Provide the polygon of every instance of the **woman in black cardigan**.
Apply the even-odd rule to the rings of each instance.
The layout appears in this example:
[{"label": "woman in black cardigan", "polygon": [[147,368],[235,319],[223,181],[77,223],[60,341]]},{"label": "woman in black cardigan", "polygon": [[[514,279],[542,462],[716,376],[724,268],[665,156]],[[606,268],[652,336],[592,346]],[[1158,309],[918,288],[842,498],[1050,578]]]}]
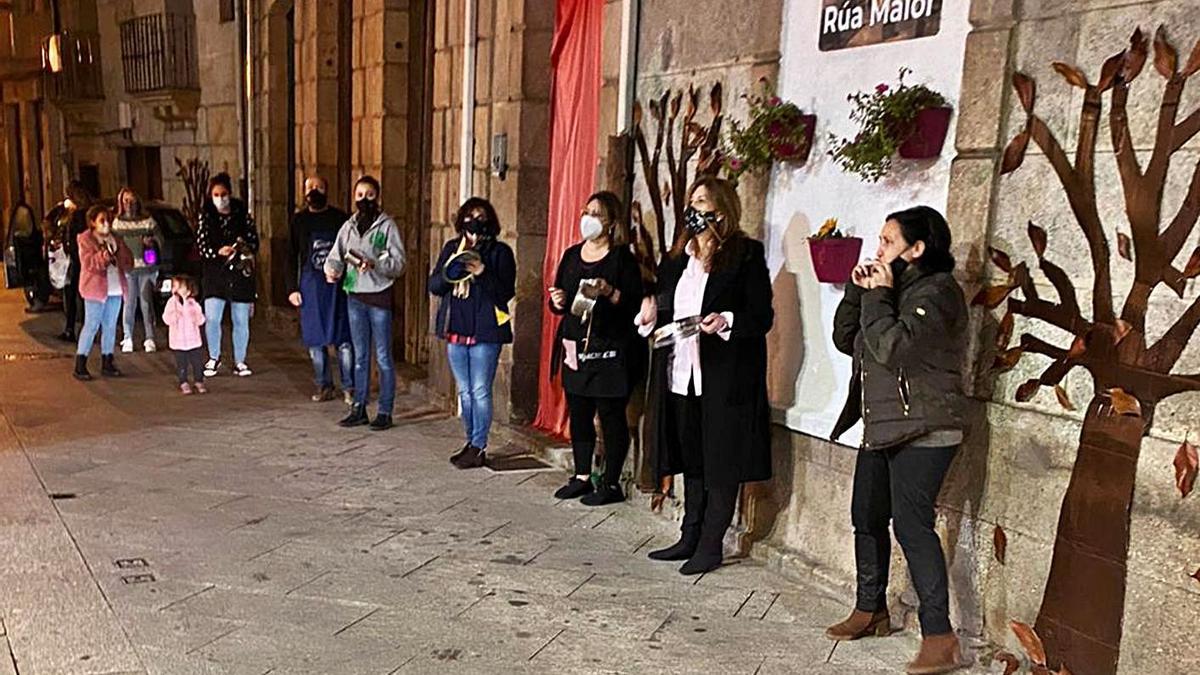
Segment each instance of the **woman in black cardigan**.
[{"label": "woman in black cardigan", "polygon": [[436,319],[437,336],[447,342],[448,359],[457,385],[461,414],[467,438],[464,446],[450,458],[451,463],[462,470],[484,466],[493,414],[492,387],[502,346],[513,341],[509,303],[515,296],[516,266],[512,249],[498,238],[501,226],[493,206],[485,199],[473,196],[462,205],[455,218],[455,229],[458,235],[445,244],[428,282],[429,293],[440,298]]},{"label": "woman in black cardigan", "polygon": [[638,318],[641,333],[647,336],[654,327],[694,316],[702,317],[699,335],[679,340],[674,346],[655,352],[651,371],[649,425],[657,446],[657,477],[684,473],[685,512],[680,540],[671,547],[649,553],[653,560],[687,560],[680,570],[686,576],[715,570],[722,563],[724,534],[732,520],[740,482],[767,480],[771,474],[769,416],[766,382],[766,335],[773,323],[772,292],[763,245],[740,231],[740,201],[732,183],[705,175],[690,188],[684,228],[671,251],[659,264],[657,306],[645,308]]}]

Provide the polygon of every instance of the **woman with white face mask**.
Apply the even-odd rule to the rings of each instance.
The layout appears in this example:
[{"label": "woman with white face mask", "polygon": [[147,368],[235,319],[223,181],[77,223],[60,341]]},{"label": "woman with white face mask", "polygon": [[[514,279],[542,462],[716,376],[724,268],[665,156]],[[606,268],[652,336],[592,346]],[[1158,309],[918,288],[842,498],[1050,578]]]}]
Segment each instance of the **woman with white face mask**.
[{"label": "woman with white face mask", "polygon": [[254,221],[243,202],[232,197],[231,176],[223,172],[211,178],[208,187],[208,197],[201,211],[197,236],[197,243],[203,262],[203,285],[205,317],[205,328],[209,357],[204,367],[205,377],[216,376],[221,366],[222,322],[226,307],[230,307],[233,330],[234,374],[243,377],[253,374],[246,361],[250,330],[249,323],[256,292],[254,257],[258,251],[259,239]]},{"label": "woman with white face mask", "polygon": [[[588,199],[579,224],[582,242],[566,250],[559,265],[554,286],[549,289],[550,310],[561,316],[552,373],[560,370],[569,410],[575,474],[554,495],[561,499],[581,498],[583,504],[595,506],[623,501],[625,497],[619,483],[630,440],[625,411],[634,381],[630,371],[631,350],[643,348],[632,323],[642,301],[643,283],[638,263],[630,250],[620,199],[610,192],[599,192]],[[590,479],[596,436],[594,421],[598,413],[604,438],[605,466],[603,481],[594,489]]]}]

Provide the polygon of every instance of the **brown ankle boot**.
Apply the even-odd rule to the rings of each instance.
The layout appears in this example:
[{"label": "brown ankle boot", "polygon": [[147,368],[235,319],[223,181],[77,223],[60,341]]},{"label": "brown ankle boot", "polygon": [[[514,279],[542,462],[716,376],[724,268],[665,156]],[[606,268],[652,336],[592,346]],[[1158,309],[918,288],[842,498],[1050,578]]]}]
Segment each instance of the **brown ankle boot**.
[{"label": "brown ankle boot", "polygon": [[886,609],[872,613],[855,609],[847,619],[828,628],[825,633],[828,638],[838,641],[852,641],[872,634],[881,637],[891,634],[890,618]]},{"label": "brown ankle boot", "polygon": [[908,664],[906,672],[912,675],[933,675],[950,672],[958,669],[963,666],[958,639],[954,633],[941,634],[923,636],[921,646],[918,654],[914,660]]}]

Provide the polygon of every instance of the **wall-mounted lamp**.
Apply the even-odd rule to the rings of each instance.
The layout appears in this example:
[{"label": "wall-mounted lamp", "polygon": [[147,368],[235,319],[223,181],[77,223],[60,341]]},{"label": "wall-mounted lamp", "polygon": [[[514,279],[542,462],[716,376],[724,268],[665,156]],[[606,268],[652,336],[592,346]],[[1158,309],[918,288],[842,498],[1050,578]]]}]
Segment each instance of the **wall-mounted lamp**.
[{"label": "wall-mounted lamp", "polygon": [[54,73],[59,73],[63,71],[62,50],[62,34],[53,34],[44,39],[42,49],[42,60],[43,68],[49,72]]},{"label": "wall-mounted lamp", "polygon": [[507,160],[507,134],[497,134],[492,137],[491,154],[491,169],[492,175],[504,181],[508,167]]}]

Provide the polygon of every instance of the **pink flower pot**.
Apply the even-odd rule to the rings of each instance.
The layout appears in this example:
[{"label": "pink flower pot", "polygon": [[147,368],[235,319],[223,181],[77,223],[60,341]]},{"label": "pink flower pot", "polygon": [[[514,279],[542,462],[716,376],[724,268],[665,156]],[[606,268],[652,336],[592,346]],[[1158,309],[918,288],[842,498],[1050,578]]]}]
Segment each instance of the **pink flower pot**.
[{"label": "pink flower pot", "polygon": [[913,123],[913,130],[909,138],[899,147],[899,155],[906,159],[930,159],[940,156],[948,132],[953,109],[948,107],[924,109],[918,113]]},{"label": "pink flower pot", "polygon": [[863,242],[862,238],[854,237],[826,239],[809,239],[810,252],[815,273],[819,281],[823,283],[845,283],[850,280],[852,270],[858,262]]}]

